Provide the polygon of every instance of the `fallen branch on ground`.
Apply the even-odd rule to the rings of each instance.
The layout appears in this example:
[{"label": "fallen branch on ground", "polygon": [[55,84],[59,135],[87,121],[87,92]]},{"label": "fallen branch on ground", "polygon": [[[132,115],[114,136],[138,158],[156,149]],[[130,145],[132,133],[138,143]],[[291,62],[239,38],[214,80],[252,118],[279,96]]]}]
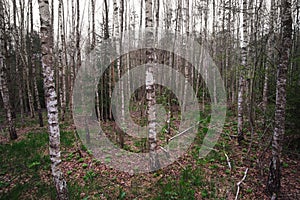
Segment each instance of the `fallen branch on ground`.
[{"label": "fallen branch on ground", "polygon": [[224,152],[228,165],[228,166],[231,172],[232,167],[231,169],[231,166],[230,160],[227,154],[225,153],[227,152]]},{"label": "fallen branch on ground", "polygon": [[247,175],[248,169],[248,167],[245,171],[244,175],[242,179],[242,180],[237,183],[237,191],[236,195],[235,200],[238,200],[238,197],[240,189],[240,185],[245,179]]},{"label": "fallen branch on ground", "polygon": [[196,124],[192,126],[181,132],[179,132],[177,131],[178,134],[172,137],[167,141],[168,143],[174,139],[186,133],[190,130],[198,125],[200,123],[196,123]]}]

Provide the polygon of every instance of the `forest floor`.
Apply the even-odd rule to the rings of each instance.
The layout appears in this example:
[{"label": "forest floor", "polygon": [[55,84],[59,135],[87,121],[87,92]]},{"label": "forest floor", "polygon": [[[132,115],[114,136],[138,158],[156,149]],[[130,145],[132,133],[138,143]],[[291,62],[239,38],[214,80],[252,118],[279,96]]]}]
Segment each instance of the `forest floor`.
[{"label": "forest floor", "polygon": [[[99,160],[93,157],[92,153],[88,150],[76,140],[74,126],[69,122],[60,123],[61,131],[62,170],[67,181],[70,199],[188,199],[235,199],[237,188],[237,183],[241,181],[247,168],[249,169],[244,180],[240,186],[239,199],[268,199],[266,188],[271,153],[270,148],[270,139],[272,132],[268,130],[256,131],[251,138],[250,131],[246,132],[246,139],[242,146],[238,145],[235,138],[237,128],[234,117],[229,112],[223,132],[217,144],[207,157],[200,159],[198,154],[202,136],[208,130],[204,128],[199,129],[199,134],[187,152],[182,157],[172,164],[155,172],[140,174],[131,174],[118,171],[108,166],[110,159]],[[8,141],[5,129],[0,129],[0,199],[55,199],[55,190],[51,175],[47,127],[40,128],[36,119],[25,118],[26,125],[22,126],[20,120],[17,118],[17,130],[19,137],[16,141]],[[300,199],[300,154],[299,149],[293,149],[293,138],[285,141],[282,158],[282,186],[280,199]],[[109,121],[103,124],[108,127],[114,127]]]}]

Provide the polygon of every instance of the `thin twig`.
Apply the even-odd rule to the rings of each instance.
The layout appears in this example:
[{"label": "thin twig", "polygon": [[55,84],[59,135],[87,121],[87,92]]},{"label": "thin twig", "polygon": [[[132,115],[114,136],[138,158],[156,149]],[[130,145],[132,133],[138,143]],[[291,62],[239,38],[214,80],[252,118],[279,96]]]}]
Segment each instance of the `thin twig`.
[{"label": "thin twig", "polygon": [[240,189],[240,185],[245,179],[247,175],[248,169],[247,167],[244,174],[244,175],[242,179],[242,180],[237,183],[237,191],[236,195],[235,200],[238,200],[238,197]]},{"label": "thin twig", "polygon": [[165,153],[168,158],[170,158],[170,154],[169,151],[161,146],[158,147]]},{"label": "thin twig", "polygon": [[185,170],[186,169],[180,162],[176,160],[175,162],[183,169]]},{"label": "thin twig", "polygon": [[231,166],[230,160],[227,154],[226,153],[225,151],[224,154],[225,154],[228,165],[228,166],[231,172],[232,167]]},{"label": "thin twig", "polygon": [[191,129],[198,125],[200,123],[196,123],[196,124],[190,127],[183,131],[172,137],[168,140],[168,143],[172,140],[184,134],[190,130]]}]

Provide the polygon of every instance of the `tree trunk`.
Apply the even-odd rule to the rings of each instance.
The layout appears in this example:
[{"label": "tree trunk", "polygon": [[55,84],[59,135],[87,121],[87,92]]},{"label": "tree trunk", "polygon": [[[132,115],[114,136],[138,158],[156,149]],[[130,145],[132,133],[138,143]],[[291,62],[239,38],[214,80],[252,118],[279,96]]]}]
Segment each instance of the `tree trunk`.
[{"label": "tree trunk", "polygon": [[[147,49],[146,52],[146,62],[147,66],[146,75],[146,93],[147,105],[148,127],[148,137],[150,150],[149,148],[150,161],[149,162],[151,171],[159,169],[160,165],[160,164],[157,153],[156,152],[157,145],[156,130],[156,113],[155,106],[156,102],[155,95],[155,86],[154,73],[153,75],[154,70],[155,58],[156,58],[155,51],[154,49]],[[152,4],[153,4],[152,0],[145,0],[146,11],[145,16],[145,22],[146,28],[153,28],[153,19]],[[154,34],[153,30],[152,29],[147,37],[147,44],[153,44],[154,42],[153,38]]]},{"label": "tree trunk", "polygon": [[[183,92],[183,96],[182,111],[185,112],[186,110],[186,103],[187,93],[189,82],[188,83],[189,73],[189,63],[186,61],[184,61],[184,74],[185,80]],[[185,0],[185,18],[184,22],[185,26],[186,35],[189,36],[190,27],[189,24],[190,19],[189,12],[189,0]],[[185,55],[187,58],[189,57],[188,50],[185,53],[187,54]]]},{"label": "tree trunk", "polygon": [[[265,66],[265,73],[263,89],[263,96],[262,100],[263,100],[262,104],[262,108],[264,112],[265,115],[266,111],[268,103],[268,92],[269,84],[268,86],[269,78],[269,69],[271,68],[271,64],[273,61],[273,54],[274,54],[273,50],[273,46],[275,42],[274,39],[274,16],[275,4],[275,0],[272,0],[271,2],[271,6],[270,17],[269,15],[270,20],[269,27],[270,27],[269,32],[269,37],[267,53],[267,58]],[[264,118],[264,125],[265,123],[265,116]]]},{"label": "tree trunk", "polygon": [[8,121],[10,138],[12,140],[17,139],[17,135],[12,115],[12,112],[10,100],[9,91],[7,83],[7,76],[5,59],[4,52],[5,47],[4,42],[4,38],[5,28],[4,23],[5,25],[4,16],[4,8],[3,1],[1,1],[0,4],[0,89],[3,102],[5,110],[6,110],[6,117]]},{"label": "tree trunk", "polygon": [[91,0],[91,6],[92,12],[91,10],[92,14],[91,12],[92,16],[92,36],[91,49],[93,50],[95,47],[96,43],[96,39],[95,24],[95,0]]},{"label": "tree trunk", "polygon": [[20,115],[22,126],[24,125],[24,107],[23,92],[22,81],[23,79],[22,74],[23,76],[22,69],[20,69],[19,54],[18,44],[19,44],[18,34],[17,21],[17,9],[16,0],[13,0],[13,14],[14,32],[14,36],[15,48],[16,56],[15,54],[16,74],[17,76],[19,81],[17,82],[18,90],[18,95],[20,103]]},{"label": "tree trunk", "polygon": [[245,83],[245,75],[247,75],[247,57],[248,33],[247,29],[248,27],[247,20],[248,22],[247,4],[247,0],[243,0],[243,22],[242,29],[243,29],[241,33],[243,34],[241,38],[242,38],[241,53],[241,57],[242,63],[241,61],[242,68],[240,74],[239,84],[238,101],[238,141],[240,145],[242,143],[241,142],[244,138],[243,127],[244,129],[244,108],[243,110],[244,105],[244,101]]},{"label": "tree trunk", "polygon": [[[109,10],[107,0],[104,0],[104,6],[105,14],[104,21],[105,19],[104,26],[104,38],[105,40],[109,39]],[[109,87],[108,89],[109,95],[109,99],[111,99],[113,87],[114,87],[114,67],[111,67],[111,70],[108,72],[109,84],[108,83]],[[111,120],[113,119],[112,113],[112,109],[111,102],[109,102],[108,105],[108,119]],[[114,66],[114,65],[115,64],[111,65]],[[99,119],[100,121],[100,118]]]},{"label": "tree trunk", "polygon": [[52,67],[53,57],[52,53],[53,47],[52,24],[50,24],[49,2],[46,0],[38,0],[40,15],[41,30],[42,60],[42,66],[44,78],[44,83],[45,95],[47,106],[48,119],[49,131],[49,147],[51,163],[52,174],[54,181],[57,193],[57,198],[61,200],[68,199],[68,192],[66,182],[61,171],[60,167],[61,163],[60,148],[60,133],[58,117],[57,99],[56,90],[55,92],[54,74],[53,65]]},{"label": "tree trunk", "polygon": [[30,40],[31,38],[30,44],[31,42],[31,59],[32,69],[33,85],[35,100],[37,108],[39,121],[40,127],[42,127],[44,126],[43,121],[43,119],[41,107],[39,95],[37,83],[37,79],[36,68],[35,64],[37,55],[36,55],[34,51],[33,36],[33,31],[34,33],[33,26],[33,9],[32,0],[29,1],[30,7],[30,23],[31,27],[30,29],[31,35]]},{"label": "tree trunk", "polygon": [[64,27],[63,22],[64,24],[63,9],[63,1],[61,0],[59,1],[58,14],[58,22],[59,22],[58,26],[58,30],[57,37],[59,42],[59,38],[60,38],[59,55],[59,62],[60,60],[59,67],[59,74],[60,92],[59,96],[60,100],[61,114],[61,120],[63,121],[65,120],[66,106],[66,88],[65,71],[66,67],[65,49],[65,40],[64,36],[65,34]]},{"label": "tree trunk", "polygon": [[38,112],[39,121],[40,127],[43,127],[44,126],[42,113],[41,106],[40,102],[38,89],[36,75],[36,69],[35,62],[36,56],[34,53],[32,56],[32,72],[34,87],[35,98]]},{"label": "tree trunk", "polygon": [[268,190],[272,196],[272,199],[277,199],[280,189],[280,160],[282,147],[282,143],[285,131],[286,93],[287,70],[288,68],[292,43],[292,28],[291,5],[291,0],[281,0],[281,24],[282,28],[280,56],[279,64],[277,70],[276,100],[275,121],[275,126],[273,135],[272,146],[272,158],[270,164],[270,169],[267,186]]}]

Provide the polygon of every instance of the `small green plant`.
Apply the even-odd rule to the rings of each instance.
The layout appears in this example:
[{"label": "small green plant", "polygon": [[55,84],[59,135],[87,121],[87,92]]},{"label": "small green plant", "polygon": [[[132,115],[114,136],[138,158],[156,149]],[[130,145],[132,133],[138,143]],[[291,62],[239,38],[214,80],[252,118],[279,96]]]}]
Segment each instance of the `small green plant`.
[{"label": "small green plant", "polygon": [[201,196],[204,198],[207,198],[209,195],[207,190],[205,189],[204,188],[201,192]]},{"label": "small green plant", "polygon": [[33,168],[40,165],[41,163],[37,161],[33,162],[27,166],[30,168]]},{"label": "small green plant", "polygon": [[81,145],[81,149],[84,151],[87,151],[87,147],[85,145]]},{"label": "small green plant", "polygon": [[218,169],[219,168],[218,165],[212,164],[214,165],[209,166],[210,169]]},{"label": "small green plant", "polygon": [[84,162],[84,158],[79,158],[78,161],[79,163],[83,163]]},{"label": "small green plant", "polygon": [[125,190],[124,192],[122,188],[119,188],[119,192],[118,199],[122,200],[125,199],[126,194]]},{"label": "small green plant", "polygon": [[246,193],[252,193],[253,190],[250,188],[249,187],[246,191]]},{"label": "small green plant", "polygon": [[71,152],[66,159],[68,161],[72,160],[72,159],[74,156],[73,152]]},{"label": "small green plant", "polygon": [[88,170],[83,178],[85,182],[86,180],[86,182],[90,180],[91,181],[98,175],[92,170],[89,171]]},{"label": "small green plant", "polygon": [[92,151],[92,150],[87,150],[87,152],[90,156],[91,155],[93,154]]},{"label": "small green plant", "polygon": [[111,157],[106,157],[105,160],[106,163],[110,163],[111,161]]},{"label": "small green plant", "polygon": [[0,182],[0,188],[2,188],[3,186],[3,188],[8,186],[9,184],[9,183],[1,181]]},{"label": "small green plant", "polygon": [[84,169],[88,167],[88,164],[87,163],[83,163],[82,166]]}]

